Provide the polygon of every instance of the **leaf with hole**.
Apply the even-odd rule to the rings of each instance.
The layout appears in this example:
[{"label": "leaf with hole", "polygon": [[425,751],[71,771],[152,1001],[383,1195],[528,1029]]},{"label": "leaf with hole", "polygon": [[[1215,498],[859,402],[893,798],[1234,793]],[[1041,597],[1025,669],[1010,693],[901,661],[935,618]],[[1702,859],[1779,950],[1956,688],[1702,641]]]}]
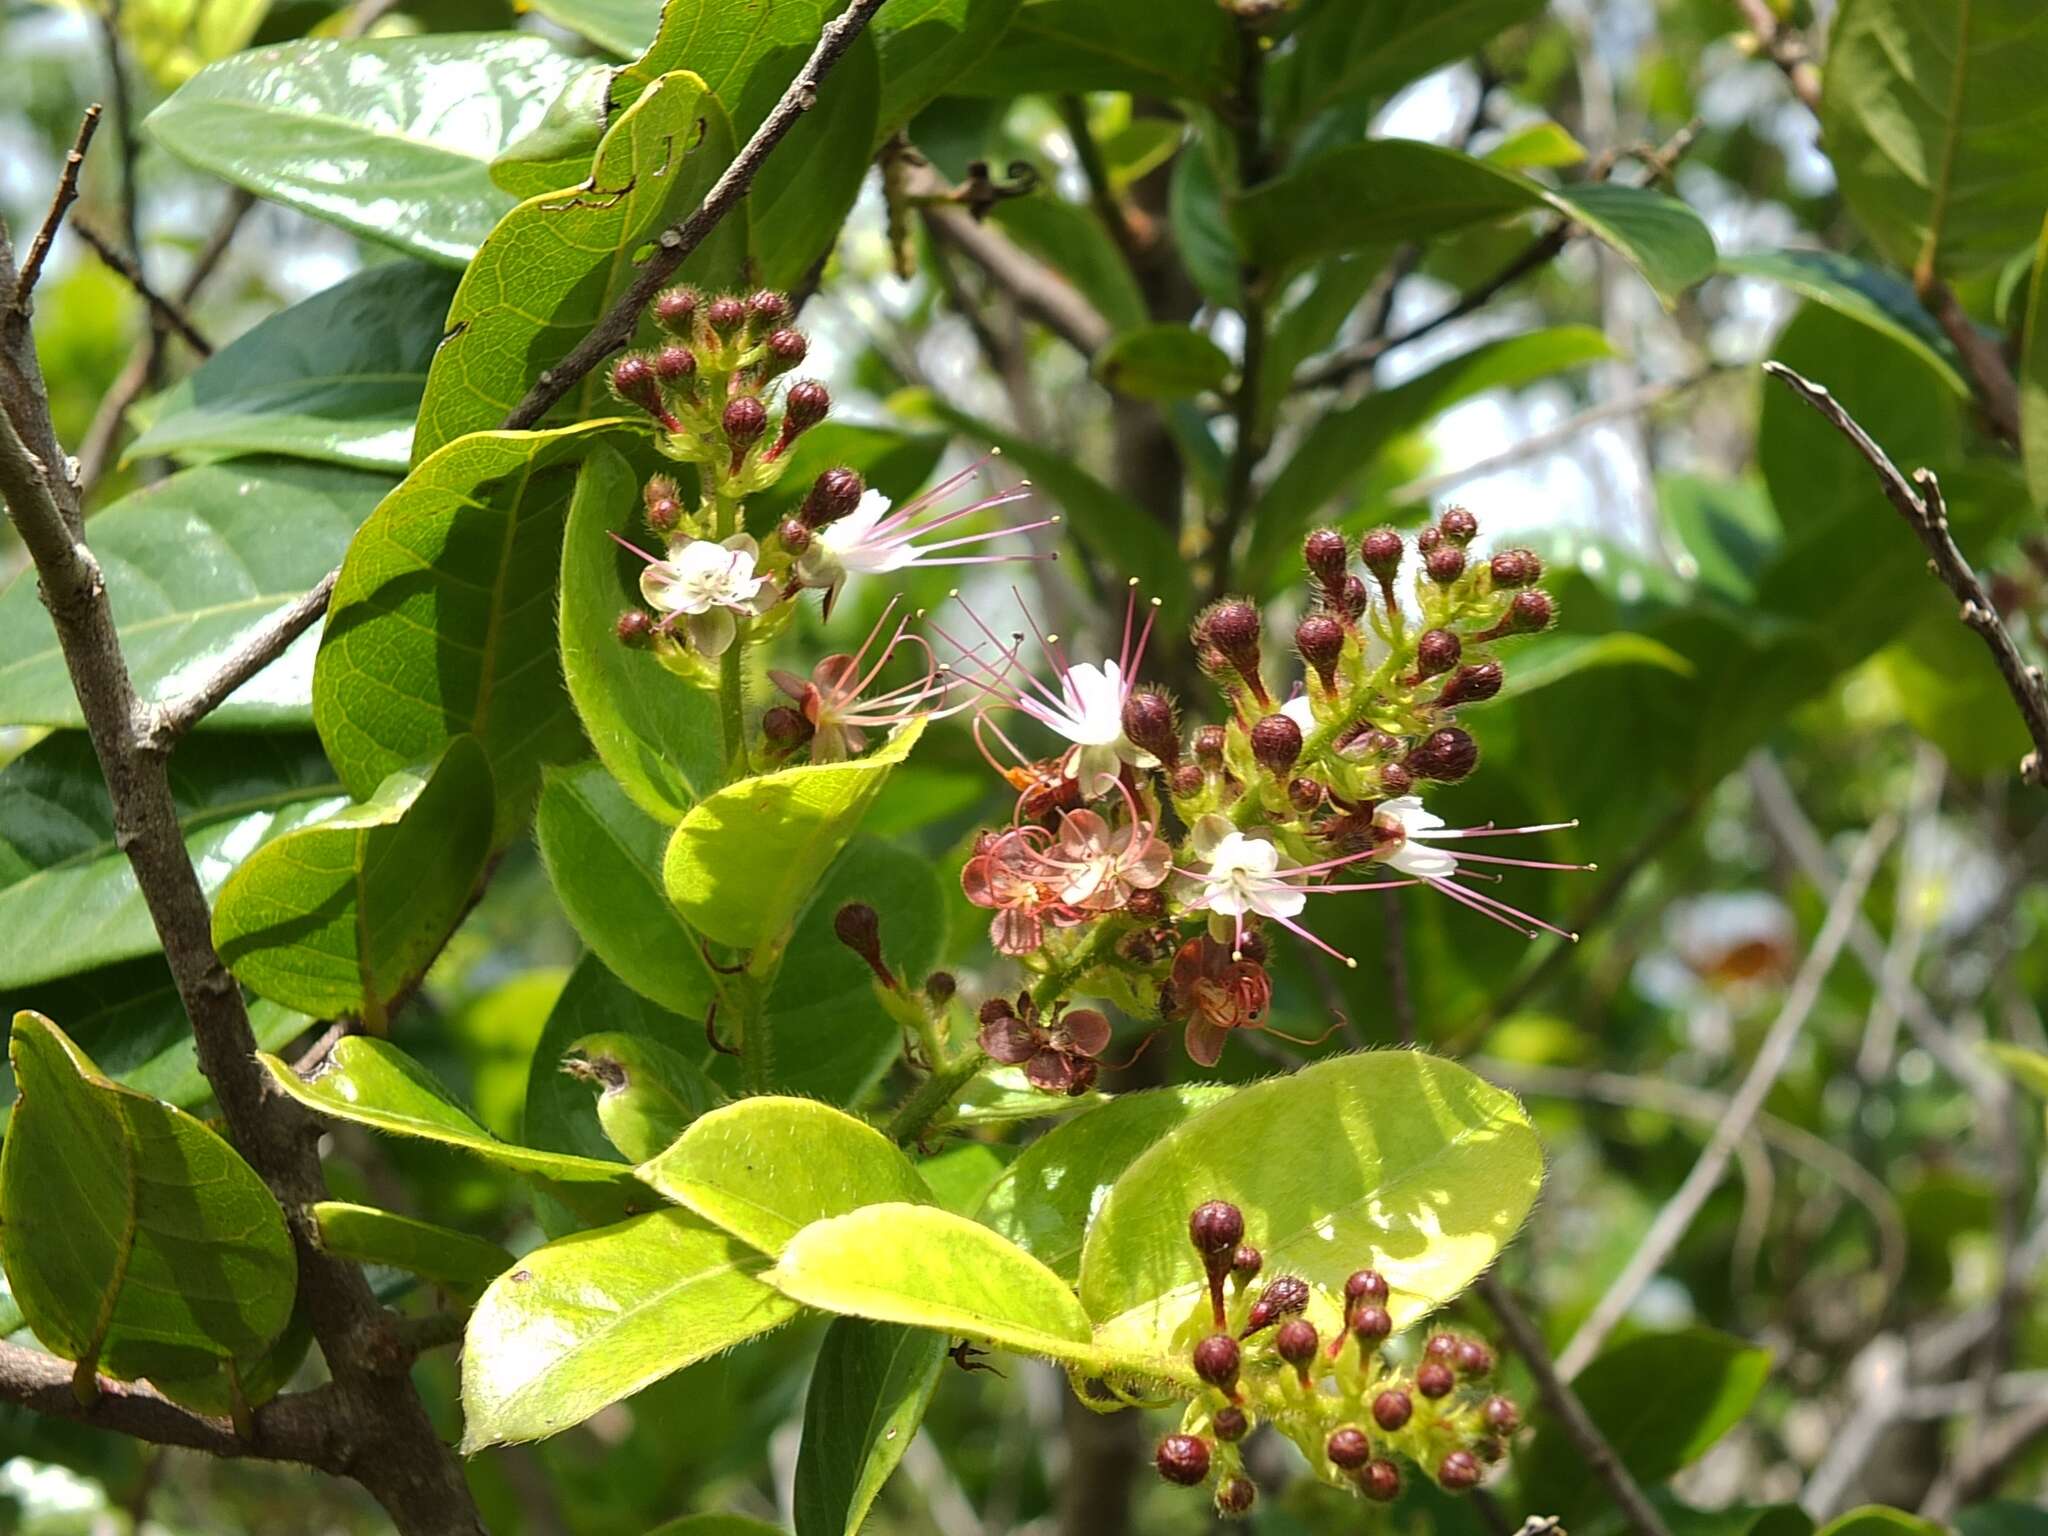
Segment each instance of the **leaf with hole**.
[{"label": "leaf with hole", "polygon": [[613,1031],[584,1036],[574,1042],[561,1070],[596,1090],[598,1123],[617,1152],[631,1162],[644,1162],[667,1150],[692,1123],[716,1107],[724,1097],[693,1060],[653,1039],[629,1032]]}]

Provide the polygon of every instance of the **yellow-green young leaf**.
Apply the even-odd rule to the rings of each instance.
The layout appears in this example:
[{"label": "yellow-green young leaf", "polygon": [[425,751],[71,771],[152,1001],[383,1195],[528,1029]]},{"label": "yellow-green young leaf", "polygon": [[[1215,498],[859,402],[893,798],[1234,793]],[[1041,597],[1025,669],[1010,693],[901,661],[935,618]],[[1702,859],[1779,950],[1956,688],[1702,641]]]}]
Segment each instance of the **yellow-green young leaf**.
[{"label": "yellow-green young leaf", "polygon": [[2037,510],[2048,511],[2048,310],[2044,310],[2044,295],[2048,295],[2048,221],[2044,223],[2037,242],[2029,288],[2019,375],[2021,446],[2029,494]]},{"label": "yellow-green young leaf", "polygon": [[1560,168],[1582,164],[1588,157],[1585,149],[1563,125],[1551,120],[1542,120],[1511,132],[1486,152],[1483,158],[1492,163],[1513,169]]},{"label": "yellow-green young leaf", "polygon": [[1848,1512],[1823,1525],[1814,1536],[1946,1536],[1948,1527],[1918,1515],[1887,1506],[1869,1505]]},{"label": "yellow-green young leaf", "polygon": [[670,1147],[689,1125],[719,1104],[722,1095],[694,1062],[656,1040],[626,1032],[605,1032],[576,1039],[561,1070],[596,1086],[599,1124],[614,1147],[629,1160],[642,1163]]},{"label": "yellow-green young leaf", "polygon": [[1208,1199],[1231,1200],[1244,1211],[1248,1240],[1264,1252],[1268,1274],[1294,1273],[1334,1294],[1353,1270],[1369,1266],[1383,1271],[1393,1291],[1388,1307],[1399,1329],[1451,1297],[1487,1266],[1518,1229],[1536,1197],[1543,1171],[1540,1144],[1514,1097],[1459,1066],[1413,1051],[1385,1051],[1324,1059],[1292,1075],[1251,1086],[1189,1120],[1142,1154],[1113,1186],[1088,1231],[1081,1262],[1080,1294],[1101,1344],[1122,1354],[1177,1355],[1179,1333],[1206,1306],[1203,1273],[1186,1236],[1189,1212]]},{"label": "yellow-green young leaf", "polygon": [[929,1205],[880,1203],[806,1226],[784,1249],[765,1281],[792,1299],[825,1311],[928,1329],[1091,1368],[1102,1362],[1091,1342],[1088,1320],[1067,1284],[1023,1250],[981,1224]]},{"label": "yellow-green young leaf", "polygon": [[652,1202],[652,1195],[624,1165],[506,1143],[491,1135],[420,1065],[386,1041],[356,1035],[339,1042],[321,1069],[309,1080],[301,1080],[288,1064],[266,1053],[257,1056],[282,1089],[318,1114],[389,1133],[434,1141],[469,1152],[487,1162],[543,1184],[586,1219],[612,1220]]},{"label": "yellow-green young leaf", "polygon": [[514,1257],[499,1245],[469,1234],[393,1212],[348,1202],[322,1201],[311,1206],[321,1247],[329,1253],[354,1262],[396,1268],[473,1295],[514,1264]]},{"label": "yellow-green young leaf", "polygon": [[572,760],[586,750],[562,683],[555,643],[554,598],[565,516],[580,459],[619,423],[602,420],[549,432],[476,433],[428,456],[378,507],[350,544],[332,599],[314,676],[314,719],[330,759],[352,793],[366,798],[392,773],[437,757],[453,736],[476,735],[490,761],[497,799],[494,842],[504,845],[525,823],[544,763]]},{"label": "yellow-green young leaf", "polygon": [[1209,337],[1187,326],[1152,323],[1115,336],[1092,361],[1094,377],[1113,391],[1134,397],[1154,399],[1186,398],[1220,387],[1230,370],[1230,359]]},{"label": "yellow-green young leaf", "polygon": [[488,1288],[469,1319],[463,1356],[464,1451],[552,1436],[674,1371],[786,1323],[798,1308],[755,1278],[768,1260],[684,1210],[663,1210],[557,1240],[529,1254]]},{"label": "yellow-green young leaf", "polygon": [[266,844],[236,871],[216,900],[213,921],[214,946],[239,980],[263,996],[316,1017],[356,1014],[381,1031],[390,1003],[416,985],[462,917],[489,855],[492,835],[492,790],[489,766],[473,737],[459,736],[426,774],[408,771],[391,775],[372,798]]},{"label": "yellow-green young leaf", "polygon": [[753,1096],[697,1118],[667,1150],[642,1166],[639,1176],[664,1195],[771,1256],[780,1255],[798,1231],[813,1222],[868,1206],[890,1203],[932,1204],[932,1193],[902,1151],[872,1126],[828,1105],[797,1097]]},{"label": "yellow-green young leaf", "polygon": [[[662,77],[614,121],[586,181],[530,197],[500,220],[467,268],[448,314],[448,338],[433,357],[413,448],[416,462],[464,433],[491,429],[523,395],[535,376],[571,350],[636,276],[634,256],[657,232],[691,213],[733,156],[733,141],[725,110],[694,73],[679,72]],[[733,282],[744,259],[744,220],[693,254],[683,276],[714,285]],[[563,419],[580,419],[606,411],[606,368],[587,374],[560,406]]]},{"label": "yellow-green young leaf", "polygon": [[[615,626],[622,610],[643,606],[637,583],[645,564],[615,541],[613,535],[644,545],[648,536],[641,516],[642,500],[630,466],[612,447],[593,448],[581,469],[568,516],[560,579],[560,647],[562,668],[571,700],[597,756],[633,804],[654,820],[673,825],[697,798],[720,782],[722,749],[715,696],[682,681],[648,650],[621,645]],[[818,431],[799,439],[798,454]]]},{"label": "yellow-green young leaf", "polygon": [[1822,97],[1823,141],[1846,202],[1873,243],[1901,268],[1915,269],[1925,262],[1937,273],[1973,274],[1999,264],[2035,240],[2048,198],[2048,160],[2038,152],[2048,113],[2038,82],[2048,73],[2048,13],[2034,0],[1970,0],[1969,4],[1929,5],[1920,0],[1844,0],[1830,27]]},{"label": "yellow-green young leaf", "polygon": [[995,1181],[981,1206],[981,1220],[1041,1261],[1070,1284],[1078,1281],[1082,1246],[1090,1219],[1110,1188],[1138,1156],[1193,1115],[1228,1098],[1233,1089],[1225,1085],[1192,1084],[1159,1090],[1123,1094],[1053,1129],[1032,1143]]},{"label": "yellow-green young leaf", "polygon": [[1987,1042],[1984,1048],[2012,1079],[2038,1096],[2048,1100],[2048,1055],[2002,1042]]},{"label": "yellow-green young leaf", "polygon": [[921,1329],[842,1316],[833,1321],[820,1348],[805,1401],[802,1436],[794,1476],[793,1512],[796,1536],[856,1536],[882,1487],[910,1445],[933,1394],[948,1348],[944,1335]]},{"label": "yellow-green young leaf", "polygon": [[254,1372],[292,1315],[297,1268],[282,1213],[259,1178],[224,1140],[182,1111],[112,1083],[47,1018],[23,1012],[15,1017],[9,1053],[20,1095],[0,1157],[0,1251],[15,1304],[45,1348],[121,1379],[151,1378],[163,1391],[210,1412],[260,1395]]},{"label": "yellow-green young leaf", "polygon": [[735,783],[699,803],[683,818],[668,846],[664,866],[665,888],[692,927],[714,942],[746,949],[781,946],[806,898],[853,835],[893,767],[905,759],[920,736],[925,722],[920,718],[899,729],[867,757],[844,763],[793,767]]}]

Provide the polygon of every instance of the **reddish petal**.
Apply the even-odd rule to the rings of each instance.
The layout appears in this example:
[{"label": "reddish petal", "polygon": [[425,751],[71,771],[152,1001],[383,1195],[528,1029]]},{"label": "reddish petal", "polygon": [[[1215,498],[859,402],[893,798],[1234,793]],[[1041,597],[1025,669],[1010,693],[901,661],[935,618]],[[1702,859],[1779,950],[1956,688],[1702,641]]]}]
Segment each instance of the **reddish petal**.
[{"label": "reddish petal", "polygon": [[1019,1065],[1031,1060],[1041,1051],[1047,1041],[1044,1031],[1011,1015],[1006,1015],[981,1026],[978,1037],[981,1047],[991,1059],[1005,1065]]},{"label": "reddish petal", "polygon": [[1202,1066],[1214,1067],[1220,1059],[1228,1032],[1198,1017],[1190,1020],[1185,1033],[1185,1047],[1190,1058]]},{"label": "reddish petal", "polygon": [[1034,1053],[1025,1065],[1025,1075],[1033,1086],[1045,1092],[1064,1096],[1071,1092],[1075,1073],[1069,1058],[1063,1053],[1049,1046]]},{"label": "reddish petal", "polygon": [[1082,1008],[1067,1011],[1061,1018],[1059,1027],[1063,1031],[1075,1052],[1084,1057],[1098,1057],[1109,1044],[1111,1037],[1111,1025],[1105,1015],[1098,1010]]}]

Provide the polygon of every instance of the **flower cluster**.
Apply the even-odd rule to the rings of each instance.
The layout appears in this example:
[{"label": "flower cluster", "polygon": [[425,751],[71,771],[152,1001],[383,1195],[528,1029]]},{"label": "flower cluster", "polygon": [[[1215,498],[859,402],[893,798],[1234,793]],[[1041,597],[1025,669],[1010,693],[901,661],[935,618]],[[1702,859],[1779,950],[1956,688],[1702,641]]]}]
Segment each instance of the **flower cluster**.
[{"label": "flower cluster", "polygon": [[1431,1335],[1413,1364],[1395,1364],[1384,1350],[1393,1330],[1389,1281],[1374,1268],[1361,1268],[1347,1278],[1340,1301],[1294,1275],[1278,1274],[1257,1285],[1264,1257],[1245,1242],[1245,1221],[1236,1205],[1210,1200],[1192,1212],[1188,1230],[1208,1282],[1207,1316],[1190,1319],[1192,1373],[1201,1383],[1177,1431],[1159,1440],[1154,1463],[1165,1481],[1189,1487],[1211,1484],[1217,1511],[1232,1516],[1247,1514],[1257,1497],[1241,1450],[1246,1437],[1263,1422],[1293,1441],[1322,1480],[1383,1503],[1398,1497],[1404,1482],[1403,1461],[1413,1463],[1448,1491],[1476,1487],[1487,1465],[1502,1459],[1521,1418],[1514,1402],[1486,1387],[1494,1365],[1492,1351],[1479,1340],[1444,1332]]}]

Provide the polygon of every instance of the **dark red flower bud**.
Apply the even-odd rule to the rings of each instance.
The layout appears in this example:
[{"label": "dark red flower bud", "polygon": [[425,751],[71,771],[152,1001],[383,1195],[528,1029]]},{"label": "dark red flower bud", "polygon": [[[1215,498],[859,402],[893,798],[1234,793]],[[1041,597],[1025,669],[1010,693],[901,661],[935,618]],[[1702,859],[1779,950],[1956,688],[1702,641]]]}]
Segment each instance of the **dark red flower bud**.
[{"label": "dark red flower bud", "polygon": [[1413,774],[1399,762],[1383,765],[1379,772],[1380,786],[1385,796],[1390,798],[1407,794],[1413,786]]},{"label": "dark red flower bud", "polygon": [[772,374],[783,372],[800,365],[808,355],[808,341],[801,332],[786,328],[770,332],[763,344]]},{"label": "dark red flower bud", "polygon": [[1257,1488],[1248,1478],[1238,1476],[1227,1479],[1219,1486],[1215,1498],[1215,1506],[1219,1514],[1228,1517],[1240,1517],[1250,1512],[1256,1502]]},{"label": "dark red flower bud", "polygon": [[727,441],[739,452],[759,439],[765,433],[767,422],[766,408],[758,397],[742,394],[730,400],[724,410],[721,425]]},{"label": "dark red flower bud", "polygon": [[1489,1464],[1496,1464],[1505,1459],[1508,1453],[1507,1442],[1496,1436],[1489,1436],[1474,1442],[1472,1448],[1473,1454],[1482,1462]]},{"label": "dark red flower bud", "polygon": [[1432,1334],[1426,1341],[1423,1350],[1424,1358],[1448,1362],[1454,1361],[1460,1340],[1457,1335],[1445,1332]]},{"label": "dark red flower bud", "polygon": [[1124,733],[1132,744],[1157,759],[1170,770],[1180,763],[1180,741],[1172,701],[1163,693],[1153,688],[1131,692],[1124,704],[1121,718]]},{"label": "dark red flower bud", "polygon": [[1362,1467],[1371,1458],[1372,1450],[1369,1438],[1360,1428],[1346,1425],[1332,1431],[1326,1442],[1326,1455],[1332,1464],[1342,1470],[1349,1471]]},{"label": "dark red flower bud", "polygon": [[754,293],[746,301],[748,318],[758,326],[767,328],[778,324],[790,314],[790,302],[787,296],[779,292],[765,289]]},{"label": "dark red flower bud", "polygon": [[1531,588],[1517,593],[1502,622],[1510,626],[1510,632],[1519,633],[1535,632],[1548,627],[1554,616],[1554,607],[1549,595],[1540,589]]},{"label": "dark red flower bud", "polygon": [[1465,1339],[1460,1341],[1454,1356],[1454,1363],[1459,1373],[1469,1378],[1482,1377],[1490,1373],[1494,1365],[1494,1358],[1490,1349],[1483,1343],[1474,1339]]},{"label": "dark red flower bud", "polygon": [[1534,552],[1524,548],[1511,548],[1494,553],[1489,564],[1492,581],[1495,587],[1511,589],[1528,586],[1540,579],[1543,572],[1542,562]]},{"label": "dark red flower bud", "polygon": [[1369,1349],[1388,1337],[1392,1330],[1391,1316],[1384,1306],[1371,1302],[1361,1302],[1353,1310],[1350,1322],[1351,1331],[1359,1341],[1362,1349]]},{"label": "dark red flower bud", "polygon": [[1226,1333],[1217,1333],[1204,1338],[1193,1349],[1193,1364],[1196,1376],[1232,1396],[1239,1377],[1241,1354],[1238,1342]]},{"label": "dark red flower bud", "polygon": [[811,724],[800,711],[788,706],[774,706],[764,712],[761,722],[764,738],[779,751],[791,750],[806,741],[812,733]]},{"label": "dark red flower bud", "polygon": [[1197,623],[1197,643],[1214,649],[1239,676],[1263,707],[1270,703],[1260,673],[1261,620],[1257,608],[1245,599],[1232,598],[1214,605]]},{"label": "dark red flower bud", "polygon": [[1384,583],[1392,578],[1399,570],[1405,552],[1402,537],[1392,528],[1382,527],[1369,532],[1362,538],[1360,550],[1361,560],[1369,571]]},{"label": "dark red flower bud", "polygon": [[880,944],[878,915],[870,904],[852,901],[841,906],[834,915],[834,933],[840,942],[864,960],[882,984],[892,989],[897,988],[897,982],[884,961]]},{"label": "dark red flower bud", "polygon": [[1246,1285],[1259,1274],[1263,1267],[1263,1256],[1260,1250],[1254,1246],[1241,1244],[1235,1252],[1232,1262],[1232,1275],[1240,1287]]},{"label": "dark red flower bud", "polygon": [[1300,622],[1295,633],[1296,648],[1306,664],[1312,667],[1326,691],[1336,687],[1336,669],[1341,657],[1345,634],[1343,623],[1332,615],[1314,612]]},{"label": "dark red flower bud", "polygon": [[1375,1397],[1372,1408],[1374,1419],[1381,1429],[1391,1434],[1400,1430],[1409,1422],[1413,1411],[1412,1400],[1407,1392],[1396,1388],[1382,1391]]},{"label": "dark red flower bud", "polygon": [[1200,793],[1205,786],[1206,780],[1202,769],[1194,763],[1183,763],[1171,772],[1169,780],[1172,793],[1178,798],[1187,798]]},{"label": "dark red flower bud", "polygon": [[1324,797],[1324,786],[1316,780],[1302,775],[1289,781],[1287,791],[1290,806],[1297,812],[1303,815],[1311,813],[1321,805]]},{"label": "dark red flower bud", "polygon": [[1388,1284],[1381,1273],[1372,1269],[1361,1269],[1348,1276],[1344,1288],[1344,1294],[1348,1303],[1369,1302],[1383,1304],[1390,1295]]},{"label": "dark red flower bud", "polygon": [[1499,661],[1488,661],[1461,668],[1444,686],[1436,702],[1441,706],[1450,707],[1492,699],[1499,693],[1504,681],[1504,673]]},{"label": "dark red flower bud", "polygon": [[1220,769],[1223,765],[1227,737],[1224,727],[1216,725],[1205,725],[1195,731],[1191,742],[1194,758],[1203,768],[1212,771]]},{"label": "dark red flower bud", "polygon": [[943,1008],[951,1001],[957,990],[957,979],[950,971],[939,970],[931,972],[924,981],[922,989],[928,1001],[936,1008]]},{"label": "dark red flower bud", "polygon": [[630,647],[639,648],[651,643],[655,630],[655,621],[645,611],[635,608],[623,610],[619,615],[615,627],[616,636],[621,643]]},{"label": "dark red flower bud", "polygon": [[1303,553],[1306,566],[1326,595],[1341,590],[1347,572],[1348,546],[1342,534],[1330,527],[1311,532],[1304,541]]},{"label": "dark red flower bud", "polygon": [[659,384],[652,361],[643,354],[631,353],[620,359],[611,370],[610,381],[613,391],[623,400],[653,415],[672,431],[680,430],[680,425],[663,403]]},{"label": "dark red flower bud", "polygon": [[1234,1254],[1244,1235],[1244,1221],[1241,1211],[1234,1205],[1224,1201],[1208,1201],[1197,1207],[1191,1214],[1189,1224],[1190,1240],[1203,1257]]},{"label": "dark red flower bud", "polygon": [[851,513],[859,503],[867,488],[858,471],[842,466],[825,470],[816,478],[799,511],[800,519],[813,530],[823,527]]},{"label": "dark red flower bud", "polygon": [[1462,647],[1459,637],[1448,629],[1432,628],[1418,637],[1416,655],[1417,673],[1420,678],[1435,677],[1457,665],[1461,655]]},{"label": "dark red flower bud", "polygon": [[675,387],[693,378],[697,370],[697,361],[693,352],[679,343],[670,343],[659,348],[653,355],[652,364],[657,379],[666,387]]},{"label": "dark red flower bud", "polygon": [[1469,544],[1478,532],[1477,519],[1469,510],[1461,506],[1452,506],[1444,511],[1440,517],[1437,526],[1443,538],[1453,544],[1460,546]]},{"label": "dark red flower bud", "polygon": [[1301,1386],[1308,1387],[1310,1380],[1310,1367],[1320,1349],[1320,1337],[1314,1325],[1303,1318],[1296,1317],[1283,1322],[1276,1331],[1274,1342],[1276,1351],[1284,1361],[1295,1366]]},{"label": "dark red flower bud", "polygon": [[799,555],[808,549],[812,541],[812,529],[799,519],[794,517],[785,519],[777,526],[777,536],[786,551],[792,555]]},{"label": "dark red flower bud", "polygon": [[1307,1283],[1298,1276],[1280,1275],[1268,1282],[1252,1308],[1246,1325],[1240,1336],[1247,1337],[1285,1317],[1303,1312],[1309,1302],[1310,1294]]},{"label": "dark red flower bud", "polygon": [[1417,1390],[1426,1398],[1440,1399],[1448,1395],[1455,1387],[1455,1376],[1450,1366],[1440,1361],[1428,1360],[1418,1366],[1415,1377]]},{"label": "dark red flower bud", "polygon": [[1447,586],[1457,581],[1465,572],[1467,561],[1463,549],[1453,544],[1441,543],[1426,556],[1425,567],[1430,580],[1439,585]]},{"label": "dark red flower bud", "polygon": [[1481,1406],[1481,1417],[1490,1428],[1503,1435],[1513,1433],[1521,1423],[1518,1408],[1512,1400],[1504,1396],[1495,1395],[1486,1399]]},{"label": "dark red flower bud", "polygon": [[1250,743],[1253,756],[1260,765],[1276,776],[1286,776],[1302,752],[1303,738],[1300,726],[1289,715],[1274,713],[1263,717],[1254,724],[1250,733]]},{"label": "dark red flower bud", "polygon": [[1463,1451],[1453,1451],[1444,1457],[1438,1468],[1437,1479],[1442,1486],[1453,1491],[1461,1491],[1476,1486],[1481,1476],[1481,1468],[1477,1460],[1470,1453]]},{"label": "dark red flower bud", "polygon": [[1367,1464],[1358,1475],[1359,1486],[1367,1497],[1377,1502],[1392,1502],[1401,1492],[1401,1475],[1395,1463],[1385,1459],[1375,1459]]},{"label": "dark red flower bud", "polygon": [[1432,526],[1423,529],[1419,532],[1416,541],[1418,551],[1426,555],[1442,545],[1442,535],[1436,527]]},{"label": "dark red flower bud", "polygon": [[653,311],[657,323],[665,330],[679,336],[688,334],[701,298],[694,288],[684,285],[665,289],[655,297]]},{"label": "dark red flower bud", "polygon": [[1207,1480],[1210,1464],[1210,1449],[1207,1442],[1197,1437],[1183,1434],[1169,1434],[1159,1442],[1155,1456],[1155,1465],[1161,1477],[1168,1482],[1183,1486],[1196,1486]]},{"label": "dark red flower bud", "polygon": [[1330,608],[1340,620],[1348,624],[1355,624],[1365,612],[1368,600],[1368,593],[1364,580],[1355,574],[1346,577],[1340,592],[1328,596],[1327,600]]},{"label": "dark red flower bud", "polygon": [[732,296],[722,296],[708,303],[704,312],[707,323],[715,333],[722,337],[728,337],[737,332],[745,322],[747,313],[746,308],[742,301]]},{"label": "dark red flower bud", "polygon": [[1456,782],[1468,776],[1477,765],[1479,754],[1477,743],[1467,732],[1455,727],[1447,727],[1432,733],[1403,760],[1407,769],[1415,777],[1443,782]]},{"label": "dark red flower bud", "polygon": [[831,400],[827,387],[819,381],[806,379],[793,383],[784,395],[784,413],[782,435],[784,441],[793,440],[797,435],[824,420],[830,408]]},{"label": "dark red flower bud", "polygon": [[1234,1406],[1228,1406],[1218,1410],[1212,1418],[1211,1423],[1218,1439],[1226,1443],[1237,1443],[1249,1432],[1250,1425],[1248,1417],[1241,1409]]},{"label": "dark red flower bud", "polygon": [[1123,911],[1130,916],[1150,921],[1164,917],[1166,912],[1166,901],[1163,892],[1157,888],[1133,890],[1125,902]]},{"label": "dark red flower bud", "polygon": [[666,498],[648,502],[646,517],[649,527],[658,533],[666,535],[678,527],[681,517],[681,506],[677,500]]}]

